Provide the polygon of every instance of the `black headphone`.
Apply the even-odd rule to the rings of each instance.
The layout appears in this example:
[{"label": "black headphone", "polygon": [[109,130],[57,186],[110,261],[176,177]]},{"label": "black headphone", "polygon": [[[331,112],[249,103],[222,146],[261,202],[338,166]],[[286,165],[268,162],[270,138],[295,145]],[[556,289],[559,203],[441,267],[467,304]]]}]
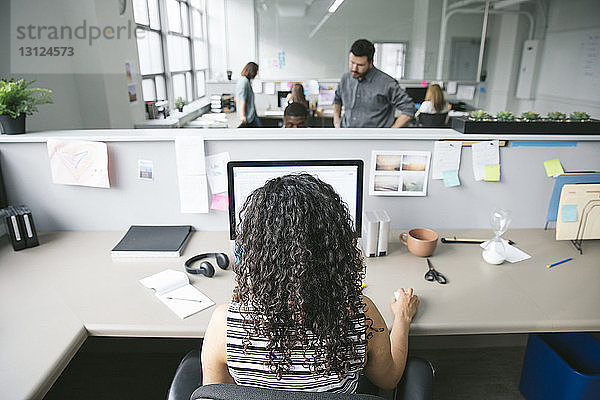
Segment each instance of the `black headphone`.
[{"label": "black headphone", "polygon": [[215,258],[219,267],[224,270],[228,268],[229,264],[228,256],[224,253],[203,253],[190,258],[185,263],[185,267],[187,272],[191,274],[201,274],[211,278],[214,275],[215,271],[214,267],[210,262],[206,261],[201,262],[198,268],[190,266],[195,262],[207,258]]}]

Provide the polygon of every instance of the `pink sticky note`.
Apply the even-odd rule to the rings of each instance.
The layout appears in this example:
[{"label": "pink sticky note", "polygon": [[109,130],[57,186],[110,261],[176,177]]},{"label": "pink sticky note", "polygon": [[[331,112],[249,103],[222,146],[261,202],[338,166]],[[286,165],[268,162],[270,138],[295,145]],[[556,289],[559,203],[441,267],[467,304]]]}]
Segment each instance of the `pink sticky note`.
[{"label": "pink sticky note", "polygon": [[214,210],[221,210],[225,211],[228,210],[228,196],[224,194],[214,194],[213,197],[211,205],[211,209]]},{"label": "pink sticky note", "polygon": [[429,83],[425,80],[422,80],[421,82],[421,86],[426,87],[428,84]]}]

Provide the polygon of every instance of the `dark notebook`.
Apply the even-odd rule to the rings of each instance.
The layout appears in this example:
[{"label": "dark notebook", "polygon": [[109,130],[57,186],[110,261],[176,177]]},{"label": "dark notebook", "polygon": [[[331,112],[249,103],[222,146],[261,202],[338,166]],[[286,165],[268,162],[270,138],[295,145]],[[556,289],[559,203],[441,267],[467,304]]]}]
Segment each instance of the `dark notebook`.
[{"label": "dark notebook", "polygon": [[114,257],[180,257],[183,250],[192,230],[191,225],[175,226],[144,226],[132,225],[127,232],[117,245],[112,249],[111,254]]}]

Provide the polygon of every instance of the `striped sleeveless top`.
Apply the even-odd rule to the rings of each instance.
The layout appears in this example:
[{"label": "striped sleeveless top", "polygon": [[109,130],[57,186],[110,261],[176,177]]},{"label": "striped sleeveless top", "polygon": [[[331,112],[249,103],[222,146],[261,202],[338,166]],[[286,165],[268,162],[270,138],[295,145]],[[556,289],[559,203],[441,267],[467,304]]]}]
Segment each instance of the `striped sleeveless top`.
[{"label": "striped sleeveless top", "polygon": [[[348,332],[349,337],[356,343],[356,347],[359,358],[351,361],[351,366],[348,372],[341,378],[336,374],[327,375],[321,374],[313,374],[304,362],[304,353],[300,347],[292,349],[291,358],[292,364],[289,371],[284,372],[279,380],[265,363],[268,352],[266,348],[268,341],[253,334],[253,325],[247,314],[252,312],[251,308],[242,310],[239,303],[231,301],[227,313],[227,336],[226,340],[227,348],[226,353],[229,372],[236,384],[257,387],[284,390],[299,391],[355,393],[357,388],[359,376],[364,366],[366,349],[365,338],[365,318],[363,312],[355,319],[354,328]],[[251,331],[249,347],[245,353],[243,342],[247,335],[244,325]],[[308,332],[309,338],[314,335]]]}]

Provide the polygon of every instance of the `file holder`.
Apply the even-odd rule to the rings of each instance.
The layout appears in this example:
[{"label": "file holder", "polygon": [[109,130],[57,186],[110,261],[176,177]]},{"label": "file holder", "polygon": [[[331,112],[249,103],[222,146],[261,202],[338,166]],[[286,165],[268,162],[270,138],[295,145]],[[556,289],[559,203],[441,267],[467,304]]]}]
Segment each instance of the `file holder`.
[{"label": "file holder", "polygon": [[571,241],[575,248],[578,250],[580,254],[583,254],[582,250],[582,246],[584,238],[584,234],[587,226],[588,219],[593,208],[600,207],[600,199],[595,199],[587,202],[582,211],[581,217],[579,223],[576,238]]},{"label": "file holder", "polygon": [[16,207],[10,206],[0,210],[0,214],[6,226],[6,229],[9,235],[13,249],[17,251],[27,248],[38,246],[39,243],[31,212],[27,206],[22,206]]}]

